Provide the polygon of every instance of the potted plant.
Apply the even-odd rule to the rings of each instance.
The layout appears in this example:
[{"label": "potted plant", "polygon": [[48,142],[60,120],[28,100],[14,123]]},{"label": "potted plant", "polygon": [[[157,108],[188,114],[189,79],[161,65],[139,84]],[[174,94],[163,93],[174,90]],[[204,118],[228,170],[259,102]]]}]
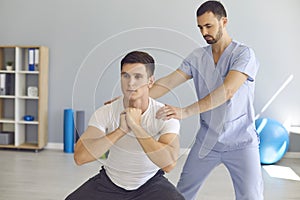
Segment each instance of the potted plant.
[{"label": "potted plant", "polygon": [[6,70],[11,71],[13,68],[13,62],[11,61],[7,61],[6,64]]}]

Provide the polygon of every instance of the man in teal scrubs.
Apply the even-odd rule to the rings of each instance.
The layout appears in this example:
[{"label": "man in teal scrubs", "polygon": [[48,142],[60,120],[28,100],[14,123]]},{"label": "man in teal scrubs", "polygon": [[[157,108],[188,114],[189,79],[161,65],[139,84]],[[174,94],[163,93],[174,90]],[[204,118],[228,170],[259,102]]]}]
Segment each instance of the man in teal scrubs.
[{"label": "man in teal scrubs", "polygon": [[189,79],[193,79],[197,94],[198,101],[184,108],[179,108],[168,105],[159,110],[157,114],[157,118],[162,119],[168,119],[172,118],[183,119],[193,115],[200,114],[200,121],[201,127],[197,134],[195,142],[185,164],[177,187],[187,200],[195,199],[197,192],[211,171],[217,166],[221,164],[225,165],[229,172],[234,186],[236,199],[259,200],[263,199],[263,185],[258,147],[259,143],[259,139],[256,132],[254,122],[254,110],[253,105],[254,97],[255,77],[259,66],[253,50],[245,45],[234,40],[227,34],[226,27],[228,21],[226,12],[222,4],[217,1],[207,1],[201,5],[197,11],[197,22],[201,33],[206,41],[210,45],[196,49],[185,59],[177,70],[169,75],[158,80],[150,92],[150,96],[154,98],[158,98]]}]

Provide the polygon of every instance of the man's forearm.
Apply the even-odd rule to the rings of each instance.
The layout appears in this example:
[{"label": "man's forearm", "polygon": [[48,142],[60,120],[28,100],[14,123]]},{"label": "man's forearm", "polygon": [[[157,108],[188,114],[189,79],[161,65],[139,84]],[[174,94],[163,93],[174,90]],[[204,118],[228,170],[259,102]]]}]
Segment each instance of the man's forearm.
[{"label": "man's forearm", "polygon": [[154,83],[154,84],[150,90],[150,92],[149,96],[153,98],[154,99],[158,98],[165,95],[165,94],[169,92],[172,88],[169,88],[165,82],[167,82],[163,79],[164,78],[160,79]]},{"label": "man's forearm", "polygon": [[187,75],[183,72],[181,70],[177,70],[164,77],[159,79],[160,80],[155,81],[154,85],[150,89],[150,97],[154,98],[155,99],[160,97],[164,95],[174,88],[191,78],[191,77]]},{"label": "man's forearm", "polygon": [[247,75],[244,74],[240,72],[236,71],[232,70],[234,71],[229,71],[229,72],[224,81],[224,83],[209,94],[202,99],[187,107],[183,109],[184,117],[188,117],[197,114],[205,112],[213,109],[223,104],[227,101],[231,99],[237,91],[247,79]]},{"label": "man's forearm", "polygon": [[87,135],[87,136],[83,135],[78,141],[76,144],[74,154],[74,159],[76,163],[76,164],[81,165],[95,160],[99,158],[105,153],[106,153],[111,146],[118,140],[126,134],[123,131],[118,128],[114,131],[106,135],[92,134]]},{"label": "man's forearm", "polygon": [[[135,126],[132,130],[136,137],[138,141],[141,145],[144,151],[153,163],[155,164],[162,169],[166,168],[167,166],[174,165],[174,163],[176,163],[178,157],[179,149],[179,144],[177,136],[169,143],[165,143],[158,141],[156,141],[153,137],[149,136],[147,132],[140,126]],[[171,134],[169,135],[173,135],[175,134]]]},{"label": "man's forearm", "polygon": [[188,106],[183,109],[183,118],[185,118],[198,114],[211,110],[223,104],[232,97],[227,95],[226,96],[226,91],[225,91],[223,86],[221,86],[214,91],[198,101]]}]

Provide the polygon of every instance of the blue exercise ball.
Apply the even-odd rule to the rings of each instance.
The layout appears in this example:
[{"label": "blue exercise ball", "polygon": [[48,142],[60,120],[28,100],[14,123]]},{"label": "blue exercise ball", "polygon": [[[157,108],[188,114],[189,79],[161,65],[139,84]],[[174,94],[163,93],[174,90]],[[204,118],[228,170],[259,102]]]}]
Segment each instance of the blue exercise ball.
[{"label": "blue exercise ball", "polygon": [[260,153],[260,160],[261,164],[272,164],[278,162],[284,155],[287,152],[289,144],[289,134],[288,132],[282,124],[277,121],[273,119],[267,118],[260,118],[255,121],[255,123],[256,129],[260,139],[259,151]]}]

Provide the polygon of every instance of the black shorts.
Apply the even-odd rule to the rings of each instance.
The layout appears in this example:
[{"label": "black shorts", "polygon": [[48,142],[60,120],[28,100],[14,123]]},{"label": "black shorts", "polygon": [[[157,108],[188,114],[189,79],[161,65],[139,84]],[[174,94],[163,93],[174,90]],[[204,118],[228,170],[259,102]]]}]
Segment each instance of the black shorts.
[{"label": "black shorts", "polygon": [[98,174],[91,178],[72,193],[65,200],[184,200],[184,198],[179,192],[174,185],[165,178],[164,173],[161,169],[155,175],[139,188],[135,190],[126,190],[116,185],[110,180],[105,171],[106,170],[102,168]]}]

